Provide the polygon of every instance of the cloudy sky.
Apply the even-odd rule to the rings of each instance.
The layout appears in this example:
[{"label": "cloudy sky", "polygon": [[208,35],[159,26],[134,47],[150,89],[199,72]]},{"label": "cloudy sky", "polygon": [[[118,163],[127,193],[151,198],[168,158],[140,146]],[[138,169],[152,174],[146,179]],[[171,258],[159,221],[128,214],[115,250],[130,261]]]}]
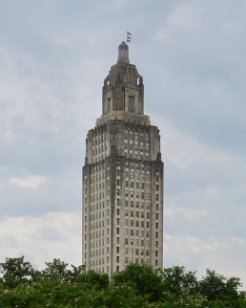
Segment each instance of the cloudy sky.
[{"label": "cloudy sky", "polygon": [[56,257],[75,265],[81,263],[81,168],[84,162],[86,134],[101,114],[101,93],[103,81],[112,65],[117,61],[117,47],[126,37],[126,30],[131,31],[130,58],[144,78],[145,88],[145,111],[151,118],[153,124],[158,125],[161,131],[163,158],[165,162],[165,266],[184,265],[189,270],[197,270],[201,276],[207,267],[227,276],[239,276],[246,285],[246,206],[246,149],[245,142],[246,128],[245,117],[246,45],[245,30],[246,2],[242,0],[134,0],[81,1],[51,0],[34,1],[30,0],[0,0],[0,262],[9,257],[25,255],[36,267],[42,268],[45,261],[49,261]]}]

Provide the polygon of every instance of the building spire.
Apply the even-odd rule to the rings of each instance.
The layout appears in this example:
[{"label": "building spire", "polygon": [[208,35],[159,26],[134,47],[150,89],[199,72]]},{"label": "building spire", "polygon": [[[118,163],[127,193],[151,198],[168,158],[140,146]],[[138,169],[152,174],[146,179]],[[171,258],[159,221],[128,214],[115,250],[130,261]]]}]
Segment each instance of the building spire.
[{"label": "building spire", "polygon": [[129,48],[127,44],[124,41],[119,45],[118,50],[118,64],[119,62],[130,63],[129,58]]}]

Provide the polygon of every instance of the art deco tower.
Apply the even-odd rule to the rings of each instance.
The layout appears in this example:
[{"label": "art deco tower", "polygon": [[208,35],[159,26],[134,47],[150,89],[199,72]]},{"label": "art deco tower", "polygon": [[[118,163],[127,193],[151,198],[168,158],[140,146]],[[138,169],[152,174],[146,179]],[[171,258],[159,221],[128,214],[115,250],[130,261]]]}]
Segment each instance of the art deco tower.
[{"label": "art deco tower", "polygon": [[161,159],[159,129],[155,126],[151,125],[149,117],[144,114],[144,91],[143,78],[138,72],[135,65],[130,64],[128,46],[124,41],[119,46],[117,63],[112,67],[104,82],[102,97],[102,115],[96,122],[95,128],[89,130],[86,141],[86,155],[83,171],[83,262],[87,268],[111,274],[116,271],[122,270],[128,263],[144,263],[151,264],[155,269],[163,267],[163,163]]}]

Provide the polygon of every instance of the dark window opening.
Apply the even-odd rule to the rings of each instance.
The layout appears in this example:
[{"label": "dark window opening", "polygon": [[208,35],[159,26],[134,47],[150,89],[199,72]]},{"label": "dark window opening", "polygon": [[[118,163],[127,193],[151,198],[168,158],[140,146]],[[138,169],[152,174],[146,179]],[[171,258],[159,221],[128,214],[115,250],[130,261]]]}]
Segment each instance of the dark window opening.
[{"label": "dark window opening", "polygon": [[135,112],[135,100],[134,96],[129,96],[128,99],[128,111],[131,112]]}]

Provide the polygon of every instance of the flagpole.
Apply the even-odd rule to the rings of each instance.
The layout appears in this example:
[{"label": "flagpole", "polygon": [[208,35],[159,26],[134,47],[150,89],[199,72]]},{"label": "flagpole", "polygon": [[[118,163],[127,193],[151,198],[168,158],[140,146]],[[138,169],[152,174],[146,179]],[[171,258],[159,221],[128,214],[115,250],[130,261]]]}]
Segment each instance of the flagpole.
[{"label": "flagpole", "polygon": [[130,43],[131,41],[132,36],[131,31],[130,33],[127,29],[127,43]]}]

